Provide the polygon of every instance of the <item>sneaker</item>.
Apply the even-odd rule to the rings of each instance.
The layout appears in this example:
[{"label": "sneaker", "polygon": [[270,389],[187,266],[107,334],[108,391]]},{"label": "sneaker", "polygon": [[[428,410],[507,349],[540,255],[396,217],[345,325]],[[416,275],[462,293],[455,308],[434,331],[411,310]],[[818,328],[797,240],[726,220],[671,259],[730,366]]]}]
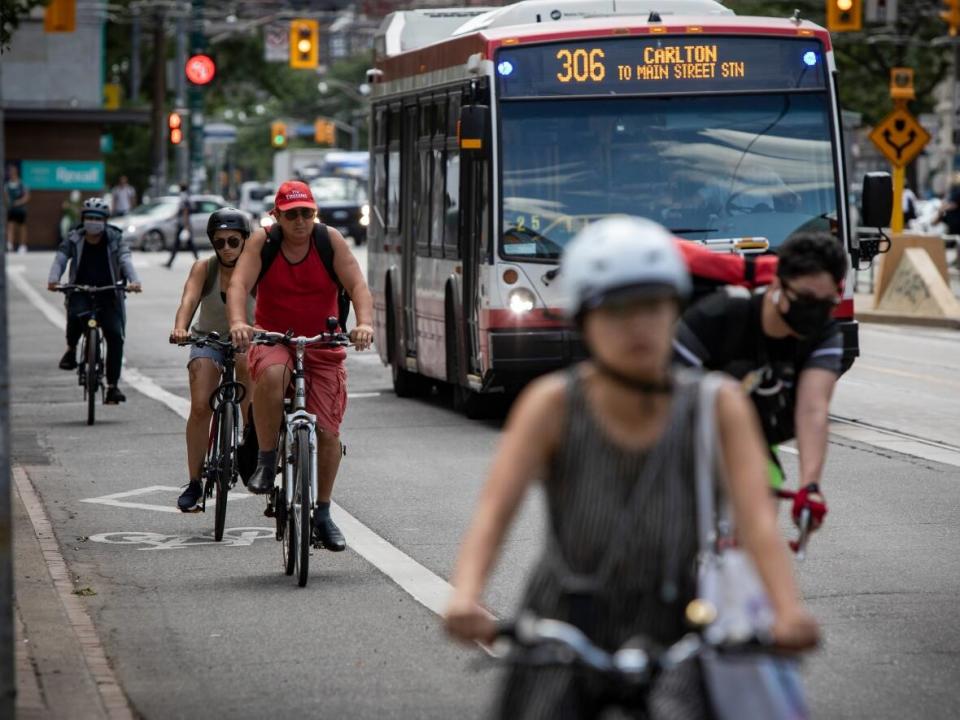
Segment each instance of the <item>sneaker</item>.
[{"label": "sneaker", "polygon": [[75,370],[78,366],[75,349],[68,349],[59,361],[59,368],[66,371]]},{"label": "sneaker", "polygon": [[182,512],[186,513],[191,512],[198,512],[200,509],[200,503],[203,493],[202,483],[198,480],[191,480],[185,487],[184,491],[179,497],[177,503],[178,509]]},{"label": "sneaker", "polygon": [[322,518],[314,518],[313,537],[315,543],[321,547],[334,552],[339,552],[345,550],[346,546],[345,538],[338,527],[329,516]]},{"label": "sneaker", "polygon": [[106,393],[104,404],[118,404],[126,401],[125,395],[115,386],[109,386]]},{"label": "sneaker", "polygon": [[262,463],[258,463],[256,469],[250,478],[247,483],[247,491],[253,494],[266,494],[272,492],[274,486],[276,474],[276,467],[263,465]]}]

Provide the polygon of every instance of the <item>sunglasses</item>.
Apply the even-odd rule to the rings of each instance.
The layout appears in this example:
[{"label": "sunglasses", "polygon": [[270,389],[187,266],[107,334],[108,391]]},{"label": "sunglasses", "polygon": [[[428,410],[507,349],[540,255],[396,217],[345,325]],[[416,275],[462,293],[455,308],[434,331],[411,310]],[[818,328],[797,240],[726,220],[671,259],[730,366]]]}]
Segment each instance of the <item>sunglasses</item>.
[{"label": "sunglasses", "polygon": [[810,304],[820,304],[834,307],[840,304],[841,299],[837,296],[826,298],[819,297],[815,295],[798,291],[787,284],[787,282],[781,279],[781,283],[785,295],[790,302],[798,302]]},{"label": "sunglasses", "polygon": [[316,214],[316,210],[312,208],[295,208],[288,210],[282,211],[282,214],[285,219],[289,221],[294,221],[299,217],[305,220],[312,220]]},{"label": "sunglasses", "polygon": [[231,236],[226,238],[213,238],[211,241],[213,248],[218,251],[223,249],[227,244],[231,249],[235,249],[240,246],[243,240],[240,236]]}]

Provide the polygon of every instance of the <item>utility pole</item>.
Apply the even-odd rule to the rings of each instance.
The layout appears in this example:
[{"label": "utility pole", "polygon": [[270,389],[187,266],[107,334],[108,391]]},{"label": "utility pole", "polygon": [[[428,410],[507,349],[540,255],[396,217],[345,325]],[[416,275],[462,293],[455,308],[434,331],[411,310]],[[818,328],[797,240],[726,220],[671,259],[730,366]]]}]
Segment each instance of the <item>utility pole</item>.
[{"label": "utility pole", "polygon": [[153,33],[154,49],[153,66],[152,123],[153,136],[152,171],[154,178],[154,195],[158,196],[163,194],[166,188],[166,156],[167,152],[166,137],[165,109],[166,95],[166,39],[164,23],[165,19],[162,9],[157,12]]},{"label": "utility pole", "polygon": [[[10,404],[9,358],[6,265],[5,223],[0,223],[0,305],[0,717],[14,718],[14,704],[16,689],[16,674],[14,666],[13,611],[13,586],[12,563],[13,546],[11,502]],[[0,78],[0,168],[5,168],[5,131],[2,92],[2,78]],[[6,218],[5,198],[0,192],[0,218]]]},{"label": "utility pole", "polygon": [[140,61],[142,27],[139,9],[134,8],[132,12],[131,25],[131,43],[129,87],[128,95],[131,101],[135,103],[139,96],[141,81],[141,59]]},{"label": "utility pole", "polygon": [[[206,184],[206,175],[204,161],[204,114],[203,92],[202,88],[191,83],[188,92],[190,119],[189,148],[190,156],[190,187],[192,192],[199,192]],[[204,0],[191,0],[191,13],[190,52],[191,56],[199,53],[205,50],[206,42],[203,30],[203,22]]]},{"label": "utility pole", "polygon": [[[179,15],[176,20],[176,26],[175,91],[176,97],[175,104],[178,112],[183,110],[186,105],[186,81],[184,69],[186,64],[187,54],[186,22],[183,16]],[[189,148],[187,143],[181,143],[174,148],[175,162],[175,178],[177,183],[189,183]]]}]

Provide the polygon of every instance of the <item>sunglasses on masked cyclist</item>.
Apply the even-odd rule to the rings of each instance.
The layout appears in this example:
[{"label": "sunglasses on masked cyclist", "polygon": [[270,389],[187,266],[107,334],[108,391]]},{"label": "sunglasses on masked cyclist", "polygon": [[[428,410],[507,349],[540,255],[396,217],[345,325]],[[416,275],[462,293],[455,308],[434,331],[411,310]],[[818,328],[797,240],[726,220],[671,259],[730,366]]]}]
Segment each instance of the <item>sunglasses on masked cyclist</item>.
[{"label": "sunglasses on masked cyclist", "polygon": [[243,240],[240,236],[231,236],[226,238],[213,238],[211,241],[213,248],[218,251],[224,249],[225,245],[229,245],[230,249],[235,249],[240,246]]},{"label": "sunglasses on masked cyclist", "polygon": [[291,221],[295,221],[299,217],[305,220],[312,220],[316,214],[316,210],[312,208],[293,208],[295,209],[286,210],[281,213],[286,220]]}]

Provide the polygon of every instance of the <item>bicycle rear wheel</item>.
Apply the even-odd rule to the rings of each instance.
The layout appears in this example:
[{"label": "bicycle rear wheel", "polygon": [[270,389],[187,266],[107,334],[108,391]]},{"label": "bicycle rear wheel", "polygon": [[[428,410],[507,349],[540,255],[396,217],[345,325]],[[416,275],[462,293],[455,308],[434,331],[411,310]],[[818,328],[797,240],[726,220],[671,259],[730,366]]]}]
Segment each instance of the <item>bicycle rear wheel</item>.
[{"label": "bicycle rear wheel", "polygon": [[233,476],[235,465],[234,431],[235,427],[235,408],[232,403],[227,402],[222,404],[218,411],[219,419],[218,437],[219,455],[215,470],[217,477],[215,488],[216,495],[215,512],[215,541],[221,541],[224,533],[229,486]]},{"label": "bicycle rear wheel", "polygon": [[97,374],[99,347],[100,347],[98,327],[93,327],[87,329],[86,348],[86,378],[85,391],[87,402],[87,425],[93,425],[95,421],[96,402],[98,379]]},{"label": "bicycle rear wheel", "polygon": [[296,570],[298,584],[301,588],[307,585],[312,531],[310,499],[310,455],[309,432],[307,428],[301,427],[296,430],[295,441],[295,450],[296,464],[294,476],[295,483],[293,508],[290,509],[297,539]]}]

